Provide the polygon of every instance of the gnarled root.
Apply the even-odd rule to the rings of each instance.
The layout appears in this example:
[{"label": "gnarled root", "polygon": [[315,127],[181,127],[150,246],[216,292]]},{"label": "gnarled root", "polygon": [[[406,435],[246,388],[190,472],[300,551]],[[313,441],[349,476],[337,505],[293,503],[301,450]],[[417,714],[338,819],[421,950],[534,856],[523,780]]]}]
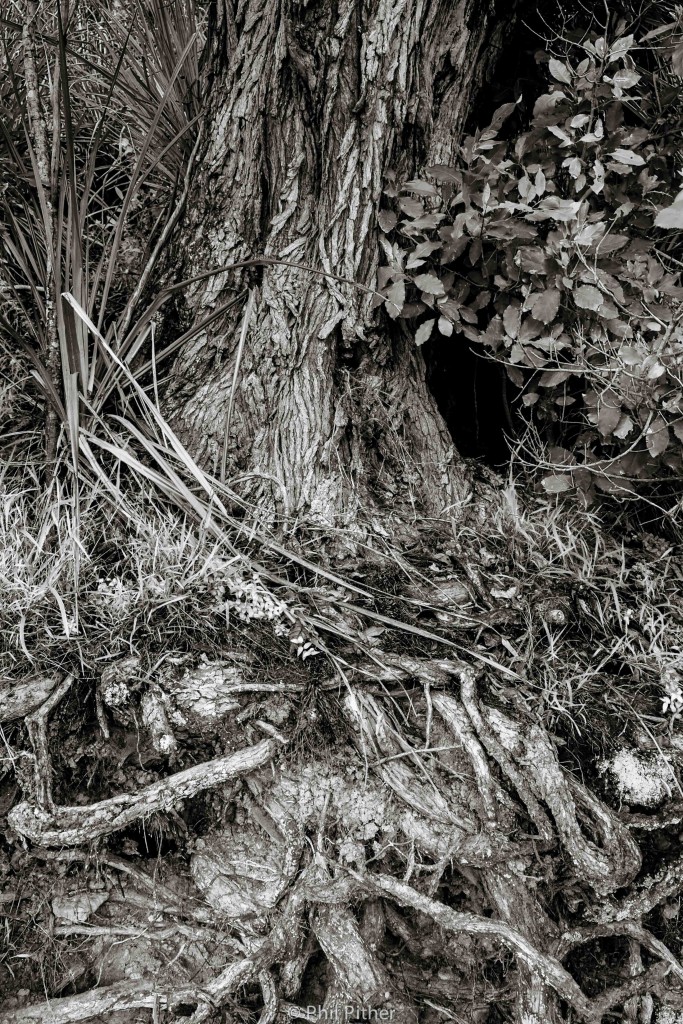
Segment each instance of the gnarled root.
[{"label": "gnarled root", "polygon": [[[344,1006],[365,1006],[378,1009],[387,1006],[395,1011],[391,1018],[401,1022],[416,1022],[417,1013],[396,989],[392,980],[381,962],[364,939],[353,914],[349,909],[338,905],[320,905],[312,912],[311,919],[312,928],[321,948],[334,970],[336,984],[328,995],[326,1004],[330,1017],[344,1019]],[[337,1006],[327,1006],[330,995]]]},{"label": "gnarled root", "polygon": [[642,879],[619,902],[604,903],[596,908],[592,908],[586,915],[589,920],[599,923],[617,922],[640,919],[665,900],[683,891],[683,854],[679,856],[652,875]]},{"label": "gnarled root", "polygon": [[58,677],[39,675],[18,683],[8,680],[0,680],[0,725],[21,719],[38,711],[45,703],[58,685],[59,681]]},{"label": "gnarled root", "polygon": [[203,790],[221,785],[234,778],[252,771],[270,761],[279,747],[277,739],[267,739],[233,754],[189,768],[150,785],[133,794],[124,794],[84,807],[54,806],[51,810],[24,800],[14,807],[8,817],[10,825],[21,835],[42,846],[66,846],[84,844],[114,832],[151,813],[172,808],[178,801],[192,797]]},{"label": "gnarled root", "polygon": [[[641,863],[640,849],[626,828],[608,808],[593,796],[587,788],[575,780],[568,778],[559,763],[556,752],[545,731],[536,725],[523,727],[495,709],[480,707],[475,694],[474,675],[469,669],[461,673],[461,699],[485,745],[489,739],[490,751],[513,783],[520,769],[526,783],[550,810],[560,841],[582,878],[589,883],[598,894],[605,895],[629,883],[639,871]],[[586,837],[579,823],[579,815],[585,820],[591,836],[596,835],[598,843]]]},{"label": "gnarled root", "polygon": [[[504,998],[518,1024],[560,1024],[564,1002],[575,1019],[596,1024],[609,1008],[626,1004],[626,1014],[644,1011],[666,976],[683,981],[683,970],[670,950],[630,917],[672,891],[680,874],[655,876],[648,891],[642,884],[626,905],[603,905],[601,923],[561,935],[544,902],[544,883],[554,877],[550,858],[538,859],[537,850],[565,849],[579,879],[590,884],[600,898],[631,882],[640,865],[639,849],[617,817],[563,770],[548,735],[539,726],[519,723],[478,701],[471,672],[459,664],[444,661],[427,665],[424,700],[415,701],[425,742],[409,741],[385,705],[359,687],[349,687],[343,706],[363,759],[385,788],[372,784],[391,808],[391,834],[379,820],[373,835],[391,835],[382,874],[371,859],[360,873],[329,869],[324,854],[347,839],[339,816],[315,808],[305,827],[319,829],[312,859],[297,814],[297,768],[287,767],[289,785],[277,785],[283,770],[253,776],[236,802],[235,820],[196,843],[191,874],[209,906],[186,908],[172,890],[157,890],[160,916],[140,941],[198,942],[232,958],[214,978],[188,971],[180,978],[204,977],[201,986],[146,982],[119,984],[5,1014],[1,1024],[59,1024],[132,1008],[176,1011],[181,1004],[191,1007],[190,1024],[202,1024],[243,985],[260,986],[262,996],[261,1024],[273,1024],[283,1004],[307,989],[313,954],[323,955],[318,993],[329,1014],[340,1005],[393,1010],[391,1020],[414,1024],[420,999],[441,999],[449,1013],[469,985],[473,1007],[496,998],[480,962],[507,949],[513,964]],[[51,800],[46,724],[55,693],[30,725],[37,775],[32,793],[9,814],[13,829],[45,847],[85,844],[206,789],[268,765],[283,741],[277,734],[231,755],[176,773],[134,794],[123,794],[87,807],[58,807]],[[620,934],[631,940],[630,977],[592,1001],[562,963],[580,942]],[[113,892],[107,905],[113,916],[88,923],[58,924],[52,935],[132,936],[132,922],[117,917]],[[109,865],[128,874],[131,884],[149,885],[144,873],[107,853]],[[454,968],[444,981],[430,975],[436,955]],[[151,899],[148,891],[125,904],[149,914]],[[378,954],[383,947],[393,951],[403,941],[405,962]],[[421,663],[412,658],[396,670],[418,675]],[[294,1001],[287,1005],[288,1016],[308,1016]],[[641,949],[659,962],[643,969]],[[449,692],[454,676],[461,682],[459,696]],[[462,899],[463,910],[448,905],[449,899]],[[403,882],[389,872],[403,872]]]},{"label": "gnarled root", "polygon": [[158,984],[138,981],[121,983],[94,989],[74,996],[52,999],[47,1003],[40,1003],[5,1013],[0,1018],[2,1024],[69,1024],[120,1011],[142,1008],[172,1009],[181,1004],[195,1004],[206,998],[206,994],[195,988],[177,990],[171,993],[160,993]]}]

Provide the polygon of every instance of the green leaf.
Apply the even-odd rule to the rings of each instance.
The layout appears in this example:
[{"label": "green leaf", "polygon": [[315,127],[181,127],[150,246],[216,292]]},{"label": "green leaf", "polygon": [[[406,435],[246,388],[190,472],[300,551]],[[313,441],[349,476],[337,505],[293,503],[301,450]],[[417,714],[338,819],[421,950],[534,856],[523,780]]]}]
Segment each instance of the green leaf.
[{"label": "green leaf", "polygon": [[572,85],[572,75],[567,65],[552,57],[549,62],[549,70],[552,77],[563,84]]},{"label": "green leaf", "polygon": [[524,318],[519,332],[518,339],[521,344],[531,341],[537,340],[544,330],[544,324],[530,315]]},{"label": "green leaf", "polygon": [[420,201],[409,197],[402,197],[399,203],[401,209],[407,216],[415,218],[424,215],[424,206]]},{"label": "green leaf", "polygon": [[609,389],[600,396],[597,421],[598,429],[604,437],[608,437],[618,425],[622,416],[621,401],[618,395]]},{"label": "green leaf", "polygon": [[438,241],[426,241],[417,244],[410,257],[411,259],[416,258],[423,258],[430,255],[434,252],[442,247],[442,242]]},{"label": "green leaf", "polygon": [[635,348],[631,346],[622,346],[618,353],[619,356],[624,363],[628,366],[634,366],[642,363],[644,356]]},{"label": "green leaf", "polygon": [[513,338],[518,336],[520,326],[521,312],[519,306],[510,304],[503,310],[503,321],[507,335]]},{"label": "green leaf", "polygon": [[606,155],[619,162],[632,166],[643,166],[646,162],[644,158],[631,150],[621,148],[617,148]]},{"label": "green leaf", "polygon": [[400,314],[404,307],[406,295],[405,290],[405,283],[402,279],[393,283],[386,293],[385,307],[389,316],[395,320]]},{"label": "green leaf", "polygon": [[415,342],[417,346],[420,346],[426,342],[431,336],[435,322],[432,318],[426,321],[417,329],[415,337]]},{"label": "green leaf", "polygon": [[438,329],[441,334],[447,337],[452,336],[454,329],[452,322],[444,316],[441,316],[438,321],[437,324]]},{"label": "green leaf", "polygon": [[683,43],[679,43],[674,49],[670,56],[671,65],[674,73],[679,78],[683,77]]},{"label": "green leaf", "polygon": [[616,319],[619,314],[616,306],[608,300],[603,302],[603,304],[597,312],[599,316],[605,319],[610,320]]},{"label": "green leaf", "polygon": [[443,283],[433,274],[417,275],[414,279],[414,283],[421,291],[434,296],[445,296],[445,291]]},{"label": "green leaf", "polygon": [[451,299],[438,301],[438,309],[451,320],[458,323],[460,319],[460,314],[461,304]]},{"label": "green leaf", "polygon": [[412,180],[405,182],[402,187],[402,191],[412,191],[422,195],[428,195],[433,196],[438,194],[436,187],[432,183],[424,181],[420,179],[412,179]]},{"label": "green leaf", "polygon": [[603,296],[599,289],[590,285],[582,285],[572,293],[575,304],[579,308],[596,311],[600,309],[604,301]]},{"label": "green leaf", "polygon": [[515,110],[517,106],[517,103],[506,103],[497,108],[493,115],[492,119],[489,126],[489,130],[497,131],[505,121]]},{"label": "green leaf", "polygon": [[671,206],[660,211],[654,221],[654,226],[667,229],[683,229],[683,202],[676,202]]},{"label": "green leaf", "polygon": [[565,146],[571,145],[573,141],[568,134],[556,125],[552,124],[547,126],[547,130],[562,141]]},{"label": "green leaf", "polygon": [[548,324],[554,320],[559,310],[560,302],[560,292],[555,289],[549,289],[531,296],[527,301],[527,305],[534,319],[539,321],[544,324]]},{"label": "green leaf", "polygon": [[378,267],[377,276],[377,286],[378,290],[382,290],[397,273],[396,268],[385,266]]},{"label": "green leaf", "polygon": [[574,486],[570,475],[563,474],[558,474],[544,477],[541,483],[548,494],[558,494],[563,493],[569,490]]},{"label": "green leaf", "polygon": [[615,73],[612,79],[613,85],[623,90],[624,90],[634,87],[641,79],[641,75],[630,69],[624,69]]},{"label": "green leaf", "polygon": [[613,253],[626,246],[630,240],[628,236],[624,235],[612,235],[608,234],[595,241],[594,245],[600,256],[604,256]]},{"label": "green leaf", "polygon": [[448,182],[456,184],[460,184],[462,180],[462,171],[445,165],[438,164],[429,166],[424,170],[438,181],[443,182]]},{"label": "green leaf", "polygon": [[392,210],[381,210],[378,215],[378,222],[381,229],[386,233],[387,233],[394,228],[397,222],[397,215]]},{"label": "green leaf", "polygon": [[536,100],[533,110],[533,118],[536,119],[543,117],[549,114],[555,114],[555,107],[561,101],[567,101],[567,97],[562,91],[553,91],[555,92],[543,94]]},{"label": "green leaf", "polygon": [[608,58],[608,62],[610,62],[626,55],[633,45],[634,41],[634,35],[628,35],[620,38],[615,41],[610,48]]},{"label": "green leaf", "polygon": [[526,273],[547,275],[552,267],[551,261],[547,256],[544,248],[540,246],[534,247],[530,247],[519,248],[513,260],[517,266]]},{"label": "green leaf", "polygon": [[504,219],[497,212],[493,217],[486,225],[486,234],[487,238],[496,238],[505,240],[520,239],[531,239],[536,238],[538,230],[531,225],[525,223],[519,219],[511,218],[506,210]]},{"label": "green leaf", "polygon": [[444,218],[444,214],[440,213],[428,213],[417,217],[410,225],[411,228],[420,230],[437,228]]},{"label": "green leaf", "polygon": [[652,422],[647,430],[645,439],[648,450],[652,458],[657,458],[667,449],[669,442],[668,424],[658,415]]},{"label": "green leaf", "polygon": [[406,303],[404,306],[400,315],[402,319],[409,319],[414,320],[421,314],[426,311],[427,307],[422,301],[411,303]]},{"label": "green leaf", "polygon": [[550,387],[555,386],[567,380],[571,375],[571,371],[554,370],[547,371],[542,374],[539,381],[539,386],[546,387]]},{"label": "green leaf", "polygon": [[623,441],[633,428],[634,424],[630,416],[623,415],[618,425],[613,431],[613,435]]},{"label": "green leaf", "polygon": [[567,222],[575,218],[579,212],[582,205],[581,201],[562,200],[556,196],[548,196],[541,201],[536,210],[529,214],[526,214],[526,219],[533,222],[551,219],[561,222]]}]

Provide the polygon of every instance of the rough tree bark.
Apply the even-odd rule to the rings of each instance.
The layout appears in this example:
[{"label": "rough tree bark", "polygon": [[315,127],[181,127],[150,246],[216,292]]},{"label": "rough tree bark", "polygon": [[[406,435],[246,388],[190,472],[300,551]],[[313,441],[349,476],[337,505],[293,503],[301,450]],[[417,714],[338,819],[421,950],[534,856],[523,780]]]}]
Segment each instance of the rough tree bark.
[{"label": "rough tree bark", "polygon": [[[380,254],[375,221],[387,169],[411,176],[423,163],[451,161],[478,87],[493,68],[513,5],[453,0],[355,0],[273,3],[269,0],[217,1],[213,14],[208,72],[211,88],[211,110],[205,136],[208,142],[185,233],[188,275],[262,254],[330,273],[373,288]],[[413,519],[416,511],[435,516],[458,507],[469,491],[463,466],[427,386],[423,359],[406,331],[394,330],[371,307],[372,295],[352,286],[286,266],[272,266],[245,283],[259,286],[244,348],[238,358],[241,312],[197,339],[176,362],[167,398],[178,432],[209,465],[220,465],[228,415],[228,477],[241,477],[237,489],[282,514],[342,525],[353,525],[362,510],[385,511],[389,505],[397,518]],[[209,314],[240,281],[234,272],[212,277],[187,298],[195,317]]]}]

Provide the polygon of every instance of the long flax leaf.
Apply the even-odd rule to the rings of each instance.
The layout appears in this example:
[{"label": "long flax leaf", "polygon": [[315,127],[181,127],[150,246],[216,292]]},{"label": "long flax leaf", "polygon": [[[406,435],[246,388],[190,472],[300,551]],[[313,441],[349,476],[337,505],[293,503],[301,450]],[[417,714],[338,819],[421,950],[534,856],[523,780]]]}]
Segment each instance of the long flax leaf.
[{"label": "long flax leaf", "polygon": [[165,436],[183,463],[185,467],[216,504],[218,509],[223,515],[227,514],[208,475],[202,471],[171,429],[159,411],[150,400],[133,375],[113,350],[109,346],[85,312],[71,295],[66,293],[64,297],[84,321],[91,331],[99,337],[100,342],[121,368],[145,409],[151,414],[157,426]]},{"label": "long flax leaf", "polygon": [[167,90],[162,97],[145,139],[131,176],[130,182],[123,201],[112,248],[110,262],[104,282],[100,316],[98,327],[102,327],[102,319],[111,287],[114,269],[123,233],[123,227],[129,207],[136,193],[138,185],[138,180],[144,161],[151,146],[156,128],[162,115],[170,94],[170,87],[179,73],[185,56],[194,42],[193,38],[188,44],[174,71]]}]

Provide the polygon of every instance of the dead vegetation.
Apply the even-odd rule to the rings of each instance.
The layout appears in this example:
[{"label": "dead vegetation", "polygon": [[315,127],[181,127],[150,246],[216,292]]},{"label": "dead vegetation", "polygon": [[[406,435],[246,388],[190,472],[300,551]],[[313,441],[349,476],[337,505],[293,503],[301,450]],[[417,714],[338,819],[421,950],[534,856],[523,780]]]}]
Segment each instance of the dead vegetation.
[{"label": "dead vegetation", "polygon": [[[520,504],[510,481],[485,534],[473,522],[430,532],[430,551],[399,552],[377,537],[345,568],[348,581],[292,551],[293,562],[272,554],[266,575],[255,573],[246,553],[230,555],[177,519],[139,521],[136,565],[116,554],[116,513],[104,539],[83,517],[83,580],[99,580],[81,591],[77,632],[55,598],[72,572],[62,546],[32,545],[28,499],[5,487],[5,558],[19,568],[21,551],[34,550],[22,573],[3,574],[4,679],[0,700],[4,742],[4,884],[3,1022],[190,1019],[350,1016],[359,1019],[597,1021],[619,1009],[627,1020],[650,1020],[683,1007],[677,912],[683,869],[674,847],[681,822],[676,697],[682,621],[674,590],[652,582],[680,572],[676,551],[652,540],[619,544],[585,511]],[[647,763],[659,789],[639,789],[636,759]]]}]

